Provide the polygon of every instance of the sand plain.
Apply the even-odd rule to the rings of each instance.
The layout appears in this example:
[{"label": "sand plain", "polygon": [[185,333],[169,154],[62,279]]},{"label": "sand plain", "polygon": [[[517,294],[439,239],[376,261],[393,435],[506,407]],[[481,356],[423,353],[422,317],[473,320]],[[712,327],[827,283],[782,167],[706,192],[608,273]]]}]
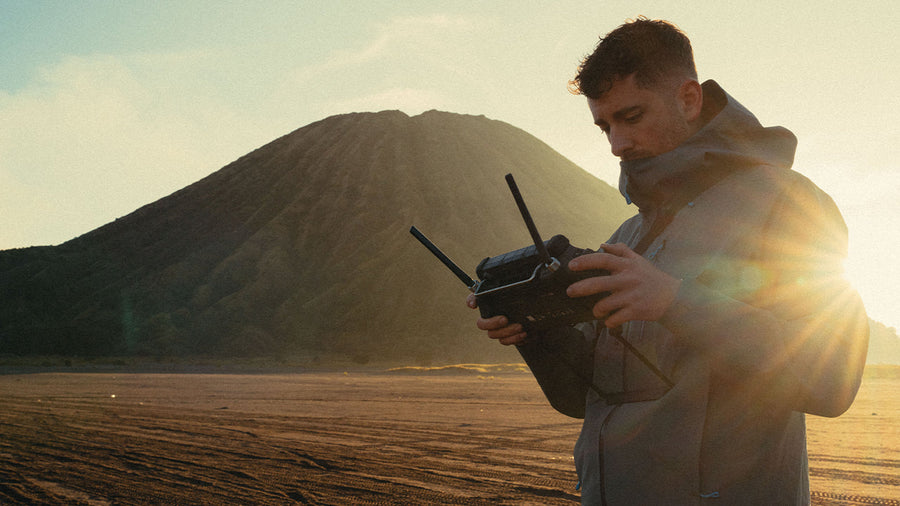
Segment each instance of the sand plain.
[{"label": "sand plain", "polygon": [[[571,451],[580,423],[554,412],[528,372],[459,371],[401,373],[369,370],[264,374],[102,372],[37,372],[0,374],[0,504],[130,505],[147,504],[317,504],[328,505],[373,504],[570,505],[579,502]],[[839,419],[808,418],[810,465],[814,505],[900,505],[900,377],[868,375],[853,407]]]}]

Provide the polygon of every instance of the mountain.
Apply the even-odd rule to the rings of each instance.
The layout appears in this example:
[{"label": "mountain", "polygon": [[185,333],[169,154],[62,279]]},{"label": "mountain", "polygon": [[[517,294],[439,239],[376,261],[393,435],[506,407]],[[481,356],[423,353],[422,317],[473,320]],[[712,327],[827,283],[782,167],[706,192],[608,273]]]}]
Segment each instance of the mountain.
[{"label": "mountain", "polygon": [[465,287],[407,232],[415,224],[471,275],[481,259],[525,246],[532,242],[502,176],[512,172],[544,238],[563,232],[579,247],[596,247],[631,213],[616,190],[587,173],[531,135],[508,124],[488,118],[431,111],[412,117],[398,111],[338,115],[307,125],[248,154],[198,182],[115,221],[58,246],[0,251],[0,353],[87,355],[258,355],[347,356],[361,362],[373,359],[413,360],[421,363],[519,359],[514,351],[493,343],[474,327],[475,312],[464,307]]},{"label": "mountain", "polygon": [[867,360],[867,363],[874,364],[889,364],[900,365],[900,339],[895,328],[888,327],[883,324],[870,319],[870,336]]}]

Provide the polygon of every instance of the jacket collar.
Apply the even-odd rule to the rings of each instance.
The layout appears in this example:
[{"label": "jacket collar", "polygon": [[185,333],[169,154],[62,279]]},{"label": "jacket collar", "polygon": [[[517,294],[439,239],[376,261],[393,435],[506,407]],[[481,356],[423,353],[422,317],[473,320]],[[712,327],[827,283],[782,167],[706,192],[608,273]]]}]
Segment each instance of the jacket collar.
[{"label": "jacket collar", "polygon": [[704,101],[701,116],[707,121],[700,130],[675,149],[654,157],[620,162],[619,188],[628,203],[634,202],[642,212],[682,205],[732,172],[762,164],[791,167],[796,147],[796,137],[783,127],[763,127],[755,116],[729,95],[715,81],[709,80],[702,84]]}]

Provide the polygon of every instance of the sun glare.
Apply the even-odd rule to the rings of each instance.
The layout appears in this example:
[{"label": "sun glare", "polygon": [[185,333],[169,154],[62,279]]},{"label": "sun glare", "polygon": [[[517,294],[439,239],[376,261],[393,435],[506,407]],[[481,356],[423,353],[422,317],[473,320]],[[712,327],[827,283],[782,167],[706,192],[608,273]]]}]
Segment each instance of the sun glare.
[{"label": "sun glare", "polygon": [[886,260],[880,260],[880,256],[886,256],[886,251],[872,251],[872,248],[863,248],[857,245],[859,241],[851,241],[849,254],[845,264],[845,275],[854,288],[858,290],[864,302],[869,317],[891,327],[897,327],[900,322],[900,311],[895,302],[897,297],[895,289],[889,287],[889,280],[896,279],[898,268]]}]

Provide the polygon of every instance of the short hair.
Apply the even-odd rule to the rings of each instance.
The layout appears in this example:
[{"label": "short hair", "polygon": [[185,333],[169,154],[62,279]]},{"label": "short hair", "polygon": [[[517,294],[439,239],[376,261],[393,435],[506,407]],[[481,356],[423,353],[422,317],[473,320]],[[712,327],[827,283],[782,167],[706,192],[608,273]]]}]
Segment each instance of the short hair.
[{"label": "short hair", "polygon": [[650,20],[642,16],[628,21],[600,39],[593,53],[583,59],[574,78],[570,83],[570,91],[595,99],[600,97],[610,89],[615,81],[635,74],[636,83],[645,89],[658,85],[666,78],[674,76],[698,79],[690,40],[678,27],[666,21]]}]

